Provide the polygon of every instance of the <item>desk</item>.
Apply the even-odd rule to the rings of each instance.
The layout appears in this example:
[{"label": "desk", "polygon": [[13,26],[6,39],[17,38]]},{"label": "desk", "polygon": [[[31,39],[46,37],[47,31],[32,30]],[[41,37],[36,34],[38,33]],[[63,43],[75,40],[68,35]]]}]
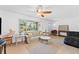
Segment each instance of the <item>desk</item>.
[{"label": "desk", "polygon": [[14,36],[7,36],[2,39],[6,40],[6,43],[11,44],[12,44],[12,37]]}]

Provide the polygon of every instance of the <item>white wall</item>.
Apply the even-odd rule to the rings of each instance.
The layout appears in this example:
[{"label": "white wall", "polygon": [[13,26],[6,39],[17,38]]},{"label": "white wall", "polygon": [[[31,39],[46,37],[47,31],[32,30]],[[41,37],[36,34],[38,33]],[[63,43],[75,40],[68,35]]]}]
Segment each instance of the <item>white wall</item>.
[{"label": "white wall", "polygon": [[72,31],[79,31],[79,17],[72,17],[72,18],[60,19],[55,22],[53,26],[55,27],[52,29],[58,29],[58,25],[69,25],[69,30]]},{"label": "white wall", "polygon": [[[46,31],[44,30],[49,31],[51,27],[47,25],[50,23],[51,25],[51,22],[49,21],[43,20],[41,19],[40,21],[40,18],[29,17],[27,16],[16,13],[11,12],[7,11],[0,10],[0,15],[2,18],[2,33],[3,35],[7,33],[9,30],[10,29],[14,29],[12,30],[16,31],[17,34],[19,30],[19,25],[18,27],[19,23],[18,24],[20,18],[21,19],[30,20],[34,21],[39,22],[40,26],[39,27],[39,31]],[[49,29],[49,27],[50,27],[50,28]]]},{"label": "white wall", "polygon": [[52,23],[54,22],[46,21],[42,21],[41,23],[40,21],[40,26],[39,31],[43,31],[46,32],[44,31],[48,32],[51,31],[53,27],[52,28]]}]

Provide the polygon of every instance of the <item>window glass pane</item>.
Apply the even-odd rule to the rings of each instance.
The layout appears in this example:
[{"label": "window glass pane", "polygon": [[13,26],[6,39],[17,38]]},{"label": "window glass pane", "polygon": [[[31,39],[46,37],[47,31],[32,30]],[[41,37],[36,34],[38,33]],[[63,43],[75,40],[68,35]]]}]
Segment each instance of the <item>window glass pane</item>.
[{"label": "window glass pane", "polygon": [[19,32],[21,33],[22,32],[33,31],[37,31],[38,29],[38,22],[31,21],[19,20]]}]

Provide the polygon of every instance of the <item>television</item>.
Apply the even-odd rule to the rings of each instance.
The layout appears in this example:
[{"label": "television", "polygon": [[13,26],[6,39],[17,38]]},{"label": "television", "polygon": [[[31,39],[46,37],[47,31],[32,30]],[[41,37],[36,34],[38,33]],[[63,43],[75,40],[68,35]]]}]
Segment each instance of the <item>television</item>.
[{"label": "television", "polygon": [[2,25],[1,27],[2,23],[2,20],[0,16],[0,36],[1,34],[1,29]]}]

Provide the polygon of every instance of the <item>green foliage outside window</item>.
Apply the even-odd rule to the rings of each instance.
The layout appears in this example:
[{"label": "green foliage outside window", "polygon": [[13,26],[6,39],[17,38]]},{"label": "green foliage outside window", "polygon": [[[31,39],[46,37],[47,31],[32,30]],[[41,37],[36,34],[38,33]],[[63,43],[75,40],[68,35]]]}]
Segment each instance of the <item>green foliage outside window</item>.
[{"label": "green foliage outside window", "polygon": [[38,29],[38,22],[31,21],[21,20],[19,22],[19,28],[20,34],[22,32],[33,31],[37,31]]}]

